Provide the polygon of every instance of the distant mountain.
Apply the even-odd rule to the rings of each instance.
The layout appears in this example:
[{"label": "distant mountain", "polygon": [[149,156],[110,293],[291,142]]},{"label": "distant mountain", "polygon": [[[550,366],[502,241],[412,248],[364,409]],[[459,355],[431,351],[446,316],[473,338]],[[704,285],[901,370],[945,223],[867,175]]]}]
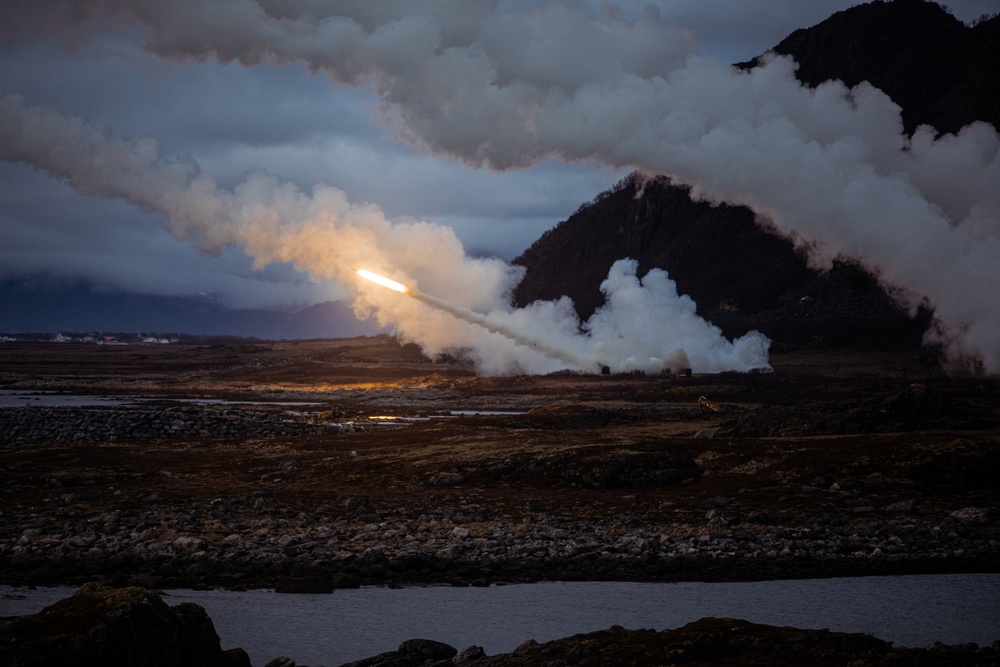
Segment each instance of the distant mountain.
[{"label": "distant mountain", "polygon": [[273,339],[295,339],[349,337],[375,334],[379,330],[374,324],[357,321],[346,301],[327,302],[300,309],[281,310],[247,309],[230,309],[215,298],[144,295],[100,289],[84,282],[62,284],[51,281],[0,280],[0,333],[49,332],[116,332],[181,333],[197,335],[233,335]]},{"label": "distant mountain", "polygon": [[[797,77],[804,84],[814,87],[827,80],[840,80],[851,88],[866,80],[886,94],[901,107],[905,132],[912,133],[919,124],[929,124],[942,133],[953,133],[976,120],[985,121],[1000,129],[1000,3],[996,14],[970,27],[958,20],[939,4],[922,0],[895,0],[891,2],[873,2],[836,13],[816,26],[795,31],[776,46],[774,52],[793,57],[799,65]],[[758,58],[738,66],[748,68],[760,63]]]},{"label": "distant mountain", "polygon": [[918,346],[929,319],[925,316],[913,322],[862,268],[841,262],[824,274],[809,268],[790,242],[756,225],[753,212],[742,206],[716,205],[691,200],[688,188],[675,185],[665,178],[649,180],[631,175],[545,235],[514,261],[529,268],[515,292],[515,300],[522,305],[541,299],[554,299],[564,294],[571,297],[582,320],[587,318],[604,302],[599,287],[613,261],[627,256],[639,262],[639,276],[656,267],[667,269],[679,292],[690,296],[698,306],[698,312],[733,338],[755,328],[778,342],[819,341],[834,345]]},{"label": "distant mountain", "polygon": [[[513,262],[527,268],[525,277],[513,294],[517,305],[570,295],[581,318],[587,319],[604,301],[599,288],[613,262],[626,256],[638,260],[640,276],[655,266],[667,270],[681,292],[696,301],[699,313],[735,337],[754,327],[778,341],[917,347],[931,318],[924,312],[912,321],[862,268],[840,262],[825,274],[811,269],[790,242],[759,226],[752,210],[741,206],[713,206],[691,200],[688,189],[663,178],[646,179],[631,175],[546,233]],[[909,132],[921,123],[952,132],[978,119],[1000,128],[1000,16],[966,26],[937,4],[916,0],[897,0],[862,5],[837,13],[816,26],[794,32],[773,49],[798,61],[798,80],[812,86],[834,78],[853,86],[867,79],[902,107],[905,126]],[[753,68],[759,59],[737,66]]]}]

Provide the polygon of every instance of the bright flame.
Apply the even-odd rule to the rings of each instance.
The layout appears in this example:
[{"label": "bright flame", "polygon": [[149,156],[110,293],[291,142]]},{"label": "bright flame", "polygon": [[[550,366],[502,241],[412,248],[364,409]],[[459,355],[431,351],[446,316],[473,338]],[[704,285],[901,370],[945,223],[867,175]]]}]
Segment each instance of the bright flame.
[{"label": "bright flame", "polygon": [[363,277],[371,281],[398,292],[405,293],[408,291],[407,287],[398,282],[364,269],[356,269],[356,272]]},{"label": "bright flame", "polygon": [[580,358],[570,352],[537,339],[527,336],[504,323],[496,321],[487,316],[463,307],[452,304],[438,298],[379,275],[363,269],[353,269],[360,275],[369,280],[404,294],[450,314],[459,319],[481,327],[489,331],[503,336],[518,344],[537,351],[554,359],[562,361],[572,368],[579,370],[592,369],[594,364]]}]

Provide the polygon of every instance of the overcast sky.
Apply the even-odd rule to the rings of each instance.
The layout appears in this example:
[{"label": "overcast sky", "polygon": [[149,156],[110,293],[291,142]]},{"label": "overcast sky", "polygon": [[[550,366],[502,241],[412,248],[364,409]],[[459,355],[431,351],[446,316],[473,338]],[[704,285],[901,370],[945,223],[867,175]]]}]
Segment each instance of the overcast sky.
[{"label": "overcast sky", "polygon": [[[147,136],[158,141],[164,159],[189,155],[223,187],[232,187],[254,168],[293,182],[304,191],[324,182],[344,191],[352,203],[375,203],[390,220],[427,220],[452,227],[471,255],[512,259],[548,229],[626,174],[603,166],[567,164],[551,159],[533,167],[500,172],[473,167],[400,140],[384,121],[379,97],[370,88],[341,86],[298,61],[281,66],[266,62],[253,67],[207,59],[170,61],[147,50],[143,30],[128,23],[59,31],[39,20],[25,20],[25,29],[0,29],[0,94],[21,94],[27,106],[51,105],[66,116],[81,116],[117,137]],[[215,294],[233,306],[305,305],[341,296],[335,282],[316,283],[286,264],[276,263],[255,271],[240,247],[225,246],[220,255],[199,253],[192,244],[175,240],[154,214],[119,200],[84,195],[25,164],[0,163],[0,279],[45,275],[52,280],[83,279],[114,288],[157,294]],[[857,3],[847,0],[644,0],[620,4],[624,17],[639,21],[647,4],[659,7],[659,21],[683,28],[691,42],[683,48],[726,64],[756,57],[796,28],[807,27]],[[997,0],[956,0],[947,4],[956,17],[967,22],[999,8]],[[501,11],[527,11],[543,3],[527,0],[500,2]],[[36,3],[16,2],[6,12],[28,11]],[[605,3],[594,2],[595,12],[609,11]]]}]

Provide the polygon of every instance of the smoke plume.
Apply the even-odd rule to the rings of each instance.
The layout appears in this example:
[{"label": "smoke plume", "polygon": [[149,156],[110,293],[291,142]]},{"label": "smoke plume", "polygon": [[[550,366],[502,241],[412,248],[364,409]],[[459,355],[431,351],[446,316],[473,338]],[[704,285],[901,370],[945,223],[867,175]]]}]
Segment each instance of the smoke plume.
[{"label": "smoke plume", "polygon": [[[384,122],[408,141],[475,166],[504,170],[523,167],[553,156],[669,175],[704,200],[742,204],[808,251],[812,264],[823,268],[842,255],[864,263],[908,308],[933,307],[941,340],[954,359],[977,358],[988,372],[1000,372],[1000,299],[993,282],[1000,259],[1000,143],[994,128],[977,122],[955,135],[938,136],[930,127],[905,136],[898,106],[867,83],[850,89],[835,81],[808,89],[796,82],[793,61],[775,56],[748,73],[696,57],[692,35],[662,22],[654,8],[632,21],[607,6],[599,15],[582,6],[556,2],[531,11],[508,11],[490,2],[389,3],[189,0],[170,3],[122,0],[94,3],[100,11],[70,13],[57,1],[37,24],[135,25],[142,29],[147,50],[169,59],[213,59],[244,64],[304,62],[339,85],[371,87],[382,97]],[[429,223],[390,224],[373,205],[353,205],[335,188],[319,185],[309,195],[260,171],[229,191],[222,190],[190,160],[163,161],[150,139],[120,140],[85,123],[8,98],[3,98],[3,159],[32,163],[82,192],[122,198],[165,215],[173,233],[210,249],[238,243],[260,263],[292,262],[316,276],[350,282],[345,269],[366,262],[373,268],[528,332],[559,336],[574,353],[640,367],[685,354],[694,368],[736,367],[765,347],[756,335],[730,344],[697,317],[661,271],[639,279],[630,263],[617,263],[604,285],[608,305],[580,330],[565,300],[512,311],[503,301],[520,275],[498,261],[468,259],[449,230]],[[358,286],[358,311],[395,326],[431,351],[456,346],[475,347],[482,367],[492,372],[544,368],[522,345],[516,353],[479,342],[480,334],[444,325],[443,314],[406,299],[391,303]],[[632,326],[674,312],[667,330]],[[412,251],[434,238],[434,258]]]},{"label": "smoke plume", "polygon": [[[709,371],[767,366],[767,339],[755,334],[733,344],[695,314],[694,303],[679,295],[662,270],[649,273],[644,288],[635,276],[635,263],[618,263],[605,287],[609,304],[591,319],[589,333],[582,333],[570,300],[538,303],[520,311],[510,307],[510,293],[523,272],[497,259],[469,258],[451,228],[427,222],[390,223],[376,206],[351,204],[341,190],[322,184],[306,194],[290,183],[261,171],[252,172],[230,191],[220,187],[192,158],[164,160],[154,139],[116,139],[109,130],[47,108],[26,106],[18,95],[0,96],[0,159],[31,164],[83,193],[118,198],[159,215],[174,237],[196,243],[203,251],[216,252],[227,245],[241,246],[259,267],[274,262],[288,262],[318,279],[334,279],[355,290],[354,305],[359,317],[370,317],[420,344],[429,355],[465,348],[483,373],[548,372],[564,368],[595,371],[604,363],[618,370],[661,370],[664,360]],[[370,267],[421,288],[415,301],[358,279],[352,268],[358,266]],[[641,319],[630,332],[614,322]],[[468,325],[456,326],[455,317]]]}]

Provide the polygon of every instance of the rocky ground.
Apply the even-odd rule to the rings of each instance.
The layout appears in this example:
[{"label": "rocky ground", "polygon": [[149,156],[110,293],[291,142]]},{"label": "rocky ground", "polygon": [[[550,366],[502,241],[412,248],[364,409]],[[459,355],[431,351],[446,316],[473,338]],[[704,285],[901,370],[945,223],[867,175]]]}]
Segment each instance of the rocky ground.
[{"label": "rocky ground", "polygon": [[479,378],[461,363],[429,363],[416,349],[381,338],[251,345],[120,347],[6,343],[0,346],[0,390],[146,398],[143,402],[82,408],[50,406],[39,396],[0,410],[0,582],[14,584],[131,584],[149,587],[274,587],[292,592],[371,584],[445,583],[474,585],[533,580],[717,580],[919,572],[996,571],[1000,568],[1000,382],[990,378],[948,377],[920,357],[876,352],[800,350],[772,356],[773,373],[680,377],[554,375],[542,377]]},{"label": "rocky ground", "polygon": [[[996,570],[1000,562],[998,498],[1000,389],[995,379],[950,379],[914,358],[827,352],[776,355],[772,374],[669,377],[556,375],[544,377],[478,378],[460,364],[428,364],[416,350],[379,338],[290,344],[176,348],[34,345],[1,347],[6,389],[148,397],[156,401],[103,407],[49,407],[31,404],[0,410],[3,443],[0,447],[0,580],[6,583],[81,583],[91,580],[164,586],[295,586],[325,590],[337,584],[434,582],[477,583],[547,579],[650,580],[756,578],[897,572]],[[179,403],[181,398],[255,400],[254,404]]]}]

